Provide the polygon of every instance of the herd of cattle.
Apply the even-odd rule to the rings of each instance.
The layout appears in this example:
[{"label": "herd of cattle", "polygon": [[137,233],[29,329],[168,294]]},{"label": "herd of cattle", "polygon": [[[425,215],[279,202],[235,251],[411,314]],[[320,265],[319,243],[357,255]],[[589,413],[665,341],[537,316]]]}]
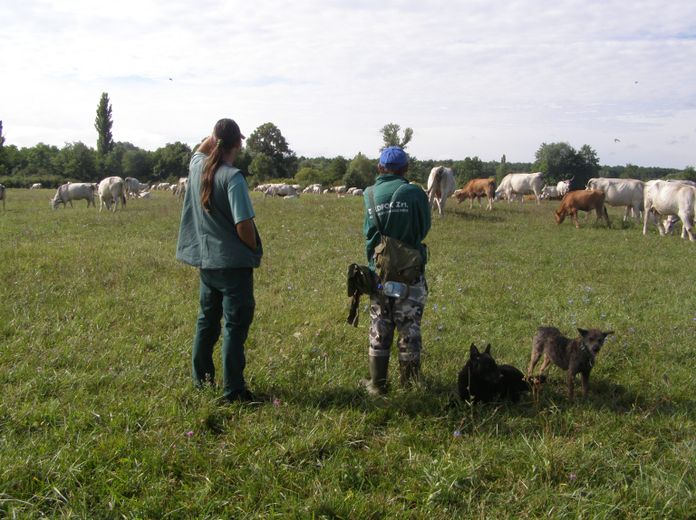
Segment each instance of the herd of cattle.
[{"label": "herd of cattle", "polygon": [[[181,178],[176,184],[162,183],[145,184],[132,177],[123,178],[116,176],[110,176],[97,183],[66,183],[58,187],[53,198],[50,202],[52,208],[57,209],[60,205],[73,207],[73,201],[86,200],[88,207],[92,206],[96,207],[95,199],[99,198],[100,212],[105,206],[107,210],[116,211],[119,204],[125,208],[127,198],[149,199],[151,195],[151,190],[167,190],[182,199],[187,186],[188,178]],[[43,185],[34,182],[29,189],[41,189]],[[4,186],[2,191],[4,203]]]},{"label": "herd of cattle", "polygon": [[[431,170],[425,189],[432,209],[443,216],[446,202],[451,196],[459,202],[469,199],[471,209],[475,198],[481,207],[483,197],[487,199],[487,209],[492,210],[493,201],[504,199],[508,201],[522,200],[525,195],[533,195],[538,205],[543,198],[561,199],[560,206],[555,212],[555,220],[559,224],[569,215],[578,228],[577,211],[593,211],[609,225],[608,215],[605,206],[625,207],[624,221],[632,216],[639,221],[643,215],[643,234],[647,234],[648,222],[653,220],[661,235],[671,232],[676,222],[682,221],[682,238],[696,239],[694,231],[696,199],[696,182],[685,180],[652,180],[645,182],[633,179],[593,178],[588,181],[585,190],[570,191],[572,178],[558,182],[555,186],[545,185],[542,172],[507,174],[497,186],[494,178],[472,179],[457,191],[453,169],[439,165]],[[140,183],[136,178],[111,176],[98,183],[67,183],[58,187],[50,205],[54,209],[77,200],[87,200],[87,205],[96,207],[95,198],[99,200],[100,208],[115,211],[119,204],[125,207],[127,198],[149,198],[152,190],[167,190],[182,199],[189,179],[181,177],[177,183]],[[326,189],[319,184],[311,184],[302,190],[300,185],[277,183],[257,185],[254,189],[267,195],[294,199],[302,193],[322,194],[334,193],[340,196],[362,196],[362,189],[339,186]],[[0,183],[0,200],[5,208],[6,188]],[[29,189],[40,189],[42,184],[34,183]]]},{"label": "herd of cattle", "polygon": [[255,187],[254,191],[262,192],[265,197],[272,196],[270,197],[279,196],[287,199],[296,198],[302,193],[307,194],[319,194],[336,193],[339,197],[347,195],[356,196],[362,196],[363,190],[355,187],[339,186],[325,188],[320,184],[311,184],[302,189],[300,184],[293,185],[285,183],[271,183],[269,184],[260,184]]},{"label": "herd of cattle", "polygon": [[[624,221],[632,214],[639,222],[643,214],[643,234],[647,234],[648,222],[653,220],[661,235],[669,233],[678,220],[682,221],[682,238],[696,239],[694,232],[696,197],[696,182],[685,180],[652,180],[645,182],[633,179],[603,178],[593,178],[588,181],[585,190],[569,191],[572,178],[558,182],[556,186],[545,186],[542,172],[528,173],[511,173],[506,175],[497,187],[493,178],[471,180],[462,188],[455,191],[454,173],[451,168],[440,166],[432,169],[428,178],[427,191],[432,209],[436,209],[443,217],[446,200],[451,196],[461,202],[469,198],[471,209],[474,198],[480,202],[483,197],[487,198],[489,211],[494,200],[505,199],[509,202],[518,198],[522,202],[524,195],[533,195],[539,205],[541,198],[561,198],[561,203],[555,214],[555,220],[559,224],[569,215],[578,228],[577,211],[595,211],[598,219],[603,218],[608,226],[610,221],[604,204],[616,207],[625,207]],[[664,221],[660,222],[660,217],[665,217]]]}]

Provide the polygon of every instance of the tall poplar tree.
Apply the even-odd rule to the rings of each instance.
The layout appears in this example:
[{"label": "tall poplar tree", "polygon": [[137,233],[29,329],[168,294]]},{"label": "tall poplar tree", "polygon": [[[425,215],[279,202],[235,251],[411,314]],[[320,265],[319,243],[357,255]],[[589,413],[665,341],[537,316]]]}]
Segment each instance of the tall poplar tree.
[{"label": "tall poplar tree", "polygon": [[114,144],[111,129],[113,124],[112,117],[112,109],[107,92],[103,92],[97,110],[97,115],[95,121],[95,127],[98,133],[97,147],[97,151],[100,156],[106,156],[112,149]]},{"label": "tall poplar tree", "polygon": [[413,136],[413,131],[410,127],[404,129],[403,139],[398,136],[401,129],[400,125],[393,123],[387,123],[380,131],[382,135],[384,144],[380,151],[391,146],[397,146],[403,149],[405,149],[407,145],[411,140]]}]

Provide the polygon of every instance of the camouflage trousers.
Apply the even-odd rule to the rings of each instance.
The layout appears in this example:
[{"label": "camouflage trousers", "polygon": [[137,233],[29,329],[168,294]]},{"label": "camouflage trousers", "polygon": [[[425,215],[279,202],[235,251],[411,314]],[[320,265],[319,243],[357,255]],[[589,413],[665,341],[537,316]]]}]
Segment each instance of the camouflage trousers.
[{"label": "camouflage trousers", "polygon": [[[420,326],[427,294],[420,301],[416,301],[409,299],[397,299],[385,296],[382,300],[378,295],[371,295],[370,300],[370,314],[371,322],[369,330],[369,357],[389,357],[395,329],[398,335],[399,362],[419,361],[420,357],[422,342]],[[421,280],[415,287],[426,289],[425,280]]]}]

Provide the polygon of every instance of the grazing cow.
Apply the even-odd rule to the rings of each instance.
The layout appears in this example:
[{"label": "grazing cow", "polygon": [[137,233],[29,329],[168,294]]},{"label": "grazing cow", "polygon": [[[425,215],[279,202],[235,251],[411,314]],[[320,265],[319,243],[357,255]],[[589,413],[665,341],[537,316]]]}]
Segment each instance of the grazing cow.
[{"label": "grazing cow", "polygon": [[151,192],[149,191],[142,191],[138,193],[137,197],[140,199],[151,199]]},{"label": "grazing cow", "polygon": [[345,194],[347,190],[347,187],[344,185],[340,185],[342,186],[336,186],[334,189],[335,193],[339,194]]},{"label": "grazing cow", "polygon": [[68,203],[74,208],[72,201],[86,199],[88,208],[91,205],[96,208],[95,199],[94,201],[95,192],[94,185],[90,183],[67,183],[59,186],[51,202],[52,207],[55,211],[61,203],[66,207]]},{"label": "grazing cow", "polygon": [[[644,218],[643,235],[647,234],[648,219],[657,215],[667,216],[672,215],[678,216],[682,222],[682,239],[687,237],[692,241],[696,240],[693,230],[696,204],[696,188],[687,184],[657,180],[646,182],[644,194]],[[657,217],[655,222],[661,235],[667,233]]]},{"label": "grazing cow", "polygon": [[302,189],[302,193],[306,193],[321,194],[322,192],[322,188],[321,184],[309,184],[303,191]]},{"label": "grazing cow", "polygon": [[543,183],[543,172],[536,172],[534,173],[509,173],[504,177],[496,191],[496,197],[505,196],[509,204],[513,195],[517,195],[534,194],[538,205],[540,203],[540,199]]},{"label": "grazing cow", "polygon": [[126,195],[130,198],[138,198],[139,193],[148,189],[148,185],[140,183],[138,179],[131,177],[126,177],[125,179]]},{"label": "grazing cow", "polygon": [[587,183],[587,189],[602,190],[605,194],[605,203],[611,206],[627,206],[622,220],[626,221],[630,210],[635,218],[640,222],[640,213],[643,209],[644,189],[644,185],[643,181],[632,179],[608,178],[590,178]]},{"label": "grazing cow", "polygon": [[471,210],[473,207],[473,201],[475,197],[478,200],[480,208],[482,204],[481,199],[485,196],[488,202],[487,207],[488,210],[492,210],[492,203],[495,196],[496,183],[494,178],[477,178],[471,180],[464,185],[464,187],[454,192],[454,196],[460,204],[464,199],[469,199]]},{"label": "grazing cow", "polygon": [[355,188],[351,193],[351,195],[356,196],[363,196],[363,189]]},{"label": "grazing cow", "polygon": [[286,196],[298,195],[298,191],[292,185],[279,183],[281,184],[272,184],[268,186],[264,192],[264,198],[270,196],[272,197],[277,196],[285,197]]},{"label": "grazing cow", "polygon": [[559,208],[555,213],[555,219],[558,225],[563,222],[566,215],[570,215],[575,225],[579,230],[579,222],[577,216],[577,211],[584,211],[588,212],[594,210],[597,216],[596,221],[598,221],[601,215],[609,228],[610,226],[609,217],[606,209],[604,205],[605,195],[601,190],[580,190],[567,193],[561,201]]},{"label": "grazing cow", "polygon": [[29,189],[33,190],[36,189],[40,189],[42,188],[42,184],[40,183],[33,183],[30,187]]},{"label": "grazing cow", "polygon": [[2,200],[3,208],[3,212],[5,209],[6,193],[6,189],[4,185],[0,184],[0,200]]},{"label": "grazing cow", "polygon": [[115,212],[120,200],[123,208],[125,208],[126,202],[125,182],[122,178],[115,176],[104,178],[98,185],[98,191],[100,202],[100,207],[99,211],[101,212],[105,204],[107,209]]},{"label": "grazing cow", "polygon": [[446,200],[454,193],[456,185],[452,168],[442,166],[438,166],[431,169],[427,184],[427,192],[431,208],[433,209],[437,206],[440,217],[443,217]]},{"label": "grazing cow", "polygon": [[566,194],[570,191],[570,187],[574,177],[572,177],[569,179],[560,181],[557,183],[556,188],[558,196],[562,198]]},{"label": "grazing cow", "polygon": [[185,195],[188,183],[188,177],[183,177],[178,180],[177,185],[172,185],[173,194],[177,196],[179,200],[183,200]]},{"label": "grazing cow", "polygon": [[540,197],[542,199],[556,199],[560,200],[562,198],[559,194],[557,187],[553,186],[544,185]]}]

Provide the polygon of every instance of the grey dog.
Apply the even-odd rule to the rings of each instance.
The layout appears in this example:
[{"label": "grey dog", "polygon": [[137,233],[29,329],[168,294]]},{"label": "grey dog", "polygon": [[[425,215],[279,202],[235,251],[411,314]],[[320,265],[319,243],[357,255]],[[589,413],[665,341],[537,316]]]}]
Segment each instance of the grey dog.
[{"label": "grey dog", "polygon": [[531,358],[527,374],[528,378],[532,377],[532,372],[540,357],[545,355],[540,369],[540,373],[544,372],[552,362],[562,369],[567,371],[567,382],[569,398],[573,400],[574,392],[574,376],[580,372],[582,379],[583,396],[587,396],[590,372],[595,362],[595,358],[608,335],[613,334],[613,331],[603,332],[597,329],[591,329],[587,330],[578,328],[579,337],[572,339],[565,337],[556,327],[540,327],[533,339]]}]

